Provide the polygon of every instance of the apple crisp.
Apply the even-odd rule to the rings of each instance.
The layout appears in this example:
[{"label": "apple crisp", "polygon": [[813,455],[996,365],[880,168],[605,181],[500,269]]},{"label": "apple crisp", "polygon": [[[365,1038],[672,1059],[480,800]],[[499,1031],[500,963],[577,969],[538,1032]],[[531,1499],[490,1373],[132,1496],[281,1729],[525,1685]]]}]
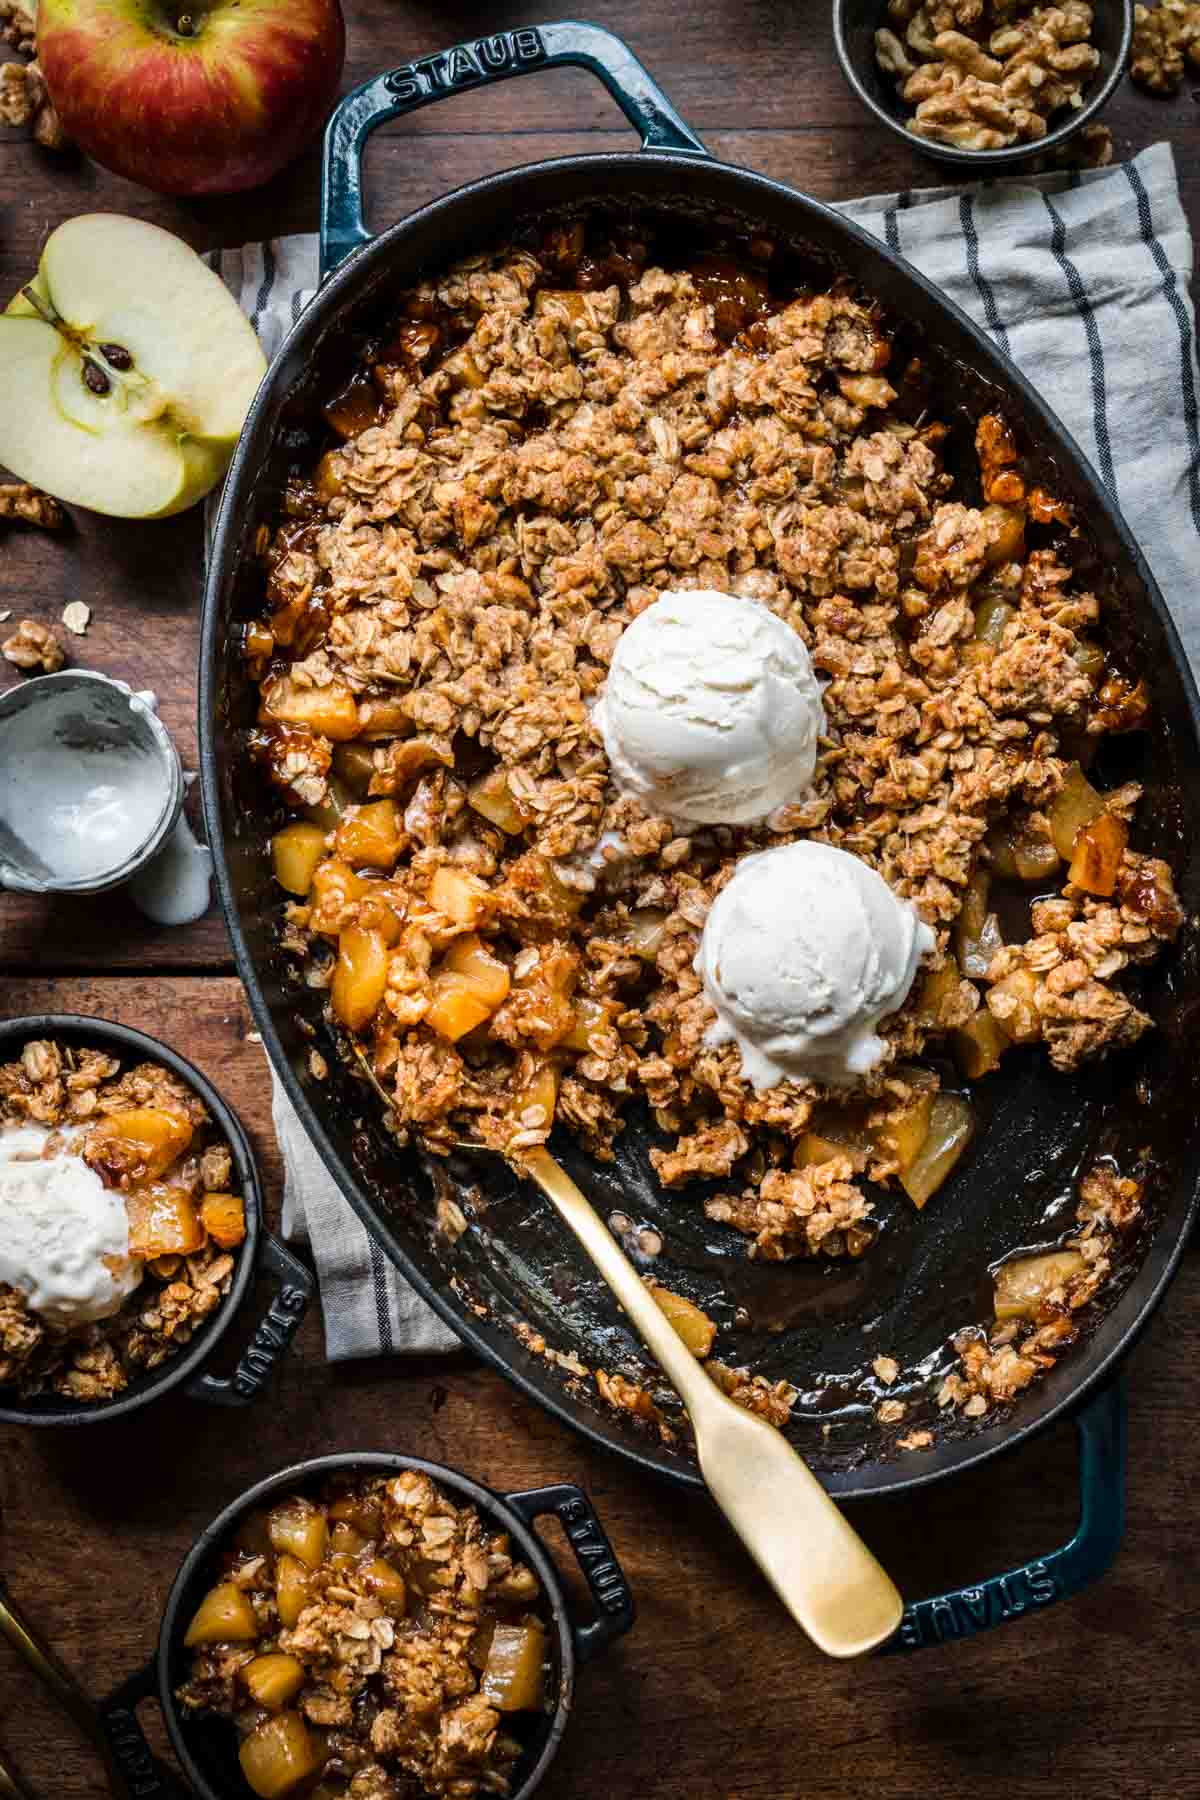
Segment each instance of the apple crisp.
[{"label": "apple crisp", "polygon": [[[1099,599],[1074,568],[1082,538],[1065,504],[1036,484],[1002,415],[977,419],[971,468],[937,417],[931,374],[870,300],[842,282],[820,292],[785,279],[771,243],[656,258],[651,243],[573,227],[469,261],[397,298],[396,315],[326,412],[329,446],[316,464],[295,468],[280,526],[261,540],[267,601],[243,645],[261,701],[250,749],[294,816],[273,840],[274,870],[287,895],[283,942],[386,1093],[395,1130],[440,1155],[465,1139],[517,1157],[561,1123],[604,1160],[632,1102],[645,1102],[662,1136],[651,1158],[666,1188],[703,1181],[708,1217],[744,1233],[758,1259],[861,1255],[875,1235],[866,1182],[900,1187],[921,1208],[966,1152],[975,1128],[968,1087],[1022,1045],[1067,1071],[1136,1041],[1151,1025],[1126,980],[1174,938],[1183,920],[1167,865],[1130,845],[1140,788],[1092,781],[1103,740],[1144,727],[1149,697],[1105,649]],[[812,787],[757,826],[681,830],[614,788],[592,712],[621,629],[668,588],[721,590],[765,605],[800,633],[822,678],[827,726]],[[808,836],[860,856],[937,931],[937,944],[904,1007],[881,1025],[886,1059],[852,1089],[746,1084],[736,1047],[706,1041],[713,1014],[692,966],[710,904],[746,854]]]},{"label": "apple crisp", "polygon": [[315,1500],[296,1494],[244,1519],[184,1640],[193,1653],[190,1676],[176,1694],[185,1712],[227,1715],[239,1732],[241,1768],[253,1793],[274,1798],[320,1777],[322,1795],[368,1800],[403,1800],[417,1792],[444,1800],[470,1800],[479,1792],[504,1795],[522,1751],[522,1726],[554,1709],[548,1629],[540,1584],[529,1566],[514,1558],[508,1534],[492,1530],[472,1504],[457,1506],[424,1474],[408,1471],[392,1477],[334,1478]]},{"label": "apple crisp", "polygon": [[[179,1351],[221,1304],[231,1288],[237,1250],[245,1235],[244,1202],[235,1190],[231,1152],[196,1094],[167,1069],[150,1062],[122,1069],[119,1059],[103,1050],[36,1040],[26,1043],[18,1060],[0,1066],[0,1133],[22,1127],[36,1127],[45,1140],[24,1155],[42,1159],[79,1158],[123,1203],[128,1222],[128,1264],[132,1290],[112,1315],[68,1326],[32,1309],[27,1291],[0,1280],[0,1387],[25,1399],[53,1395],[79,1402],[109,1401]],[[61,1254],[69,1260],[75,1248],[67,1242]]]}]

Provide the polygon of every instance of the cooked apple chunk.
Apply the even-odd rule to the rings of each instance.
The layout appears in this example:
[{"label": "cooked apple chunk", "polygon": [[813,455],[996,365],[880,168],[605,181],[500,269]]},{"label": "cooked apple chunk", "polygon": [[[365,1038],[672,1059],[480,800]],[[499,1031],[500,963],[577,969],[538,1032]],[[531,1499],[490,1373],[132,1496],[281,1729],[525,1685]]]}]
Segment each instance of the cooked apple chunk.
[{"label": "cooked apple chunk", "polygon": [[298,1557],[287,1551],[277,1557],[275,1575],[276,1605],[281,1624],[288,1630],[296,1625],[303,1610],[309,1603],[309,1569]]},{"label": "cooked apple chunk", "polygon": [[367,1587],[393,1617],[403,1617],[407,1607],[407,1588],[404,1578],[392,1563],[383,1558],[375,1557],[366,1567],[363,1578]]},{"label": "cooked apple chunk", "polygon": [[1099,897],[1111,897],[1115,891],[1118,873],[1128,840],[1126,825],[1112,813],[1105,812],[1081,829],[1076,839],[1068,874],[1069,881],[1086,892]]},{"label": "cooked apple chunk", "polygon": [[200,1205],[200,1221],[207,1235],[222,1249],[234,1249],[244,1241],[246,1234],[245,1207],[240,1196],[227,1193],[206,1193]]},{"label": "cooked apple chunk", "polygon": [[256,1726],[240,1745],[239,1758],[243,1774],[254,1793],[264,1800],[279,1800],[319,1773],[325,1761],[325,1751],[321,1740],[312,1733],[301,1715],[295,1711],[279,1713]]},{"label": "cooked apple chunk", "polygon": [[335,939],[348,922],[354,905],[364,897],[367,891],[367,883],[342,861],[331,857],[320,863],[314,872],[310,892],[310,926],[316,932]]},{"label": "cooked apple chunk", "polygon": [[511,977],[507,965],[488,951],[478,934],[470,933],[454,940],[443,960],[442,969],[461,975],[476,988],[482,1001],[493,1010],[502,1003],[510,991]]},{"label": "cooked apple chunk", "polygon": [[284,723],[305,728],[334,742],[349,739],[357,735],[359,726],[357,705],[350,690],[335,683],[322,688],[299,687],[290,676],[275,676],[262,687],[267,716]]},{"label": "cooked apple chunk", "polygon": [[349,808],[337,827],[335,838],[335,854],[349,866],[377,868],[390,871],[394,867],[402,845],[400,822],[395,802],[390,796]]},{"label": "cooked apple chunk", "polygon": [[293,1656],[283,1653],[269,1653],[255,1658],[240,1671],[241,1678],[251,1698],[269,1712],[278,1712],[294,1698],[304,1683],[305,1673],[303,1665]]},{"label": "cooked apple chunk", "polygon": [[1001,1058],[1012,1042],[987,1008],[981,1008],[952,1036],[955,1053],[964,1076],[969,1080],[976,1080],[999,1067]]},{"label": "cooked apple chunk", "polygon": [[98,1166],[115,1179],[132,1181],[160,1176],[190,1148],[193,1134],[191,1123],[183,1114],[156,1107],[141,1107],[113,1113],[95,1124],[89,1135],[86,1158],[94,1166]]},{"label": "cooked apple chunk", "polygon": [[387,986],[389,953],[382,931],[353,925],[340,932],[338,954],[330,990],[331,1005],[338,1020],[352,1032],[360,1031],[371,1019],[382,1001]]},{"label": "cooked apple chunk", "polygon": [[125,1202],[129,1225],[129,1245],[131,1255],[148,1260],[167,1255],[189,1255],[203,1247],[206,1235],[205,1228],[195,1205],[185,1189],[158,1182],[151,1182],[126,1193]]},{"label": "cooked apple chunk", "polygon": [[327,1546],[328,1528],[324,1513],[310,1502],[298,1496],[288,1499],[273,1508],[268,1519],[268,1532],[273,1549],[297,1558],[308,1570],[315,1570],[321,1563]]},{"label": "cooked apple chunk", "polygon": [[443,865],[435,871],[430,886],[429,897],[430,905],[446,919],[457,925],[474,926],[479,921],[487,899],[487,887],[479,878],[464,871]]},{"label": "cooked apple chunk", "polygon": [[1004,977],[990,988],[987,997],[989,1011],[993,1013],[1005,1034],[1015,1043],[1026,1044],[1036,1042],[1042,1034],[1041,1020],[1036,1001],[1038,986],[1036,977],[1028,969],[1020,968]]},{"label": "cooked apple chunk", "polygon": [[472,783],[467,792],[468,802],[474,810],[508,836],[518,836],[524,830],[526,821],[513,799],[505,770],[498,767]]},{"label": "cooked apple chunk", "polygon": [[534,1710],[541,1703],[545,1657],[545,1634],[538,1625],[498,1625],[493,1634],[481,1685],[482,1695],[501,1712]]},{"label": "cooked apple chunk", "polygon": [[711,1353],[716,1334],[716,1325],[701,1309],[688,1299],[668,1289],[656,1286],[650,1290],[656,1303],[685,1345],[698,1359],[703,1360]]},{"label": "cooked apple chunk", "polygon": [[902,1173],[910,1169],[928,1140],[936,1095],[931,1078],[925,1077],[929,1085],[915,1094],[907,1104],[893,1110],[872,1130],[871,1135],[881,1154],[894,1159]]},{"label": "cooked apple chunk", "polygon": [[493,1009],[481,995],[479,988],[469,976],[446,969],[434,978],[432,985],[432,998],[425,1016],[426,1023],[442,1037],[451,1042],[456,1042],[490,1017]]},{"label": "cooked apple chunk", "polygon": [[252,1642],[259,1636],[258,1622],[252,1605],[246,1594],[234,1582],[224,1582],[213,1587],[204,1597],[188,1628],[184,1641],[186,1647],[225,1642]]},{"label": "cooked apple chunk", "polygon": [[300,821],[285,827],[272,838],[272,856],[275,878],[287,892],[303,899],[309,894],[317,867],[325,855],[326,830],[316,823]]},{"label": "cooked apple chunk", "polygon": [[1065,1249],[1016,1259],[1001,1264],[994,1274],[995,1316],[1000,1323],[1016,1318],[1035,1319],[1040,1308],[1052,1294],[1065,1288],[1087,1268],[1083,1256],[1076,1250]]},{"label": "cooked apple chunk", "polygon": [[966,1100],[956,1094],[938,1093],[932,1104],[928,1135],[912,1163],[901,1174],[901,1184],[915,1205],[921,1209],[948,1177],[968,1147],[974,1135],[975,1121],[972,1109]]},{"label": "cooked apple chunk", "polygon": [[1059,856],[1068,861],[1072,858],[1079,832],[1105,813],[1104,798],[1087,779],[1078,763],[1072,763],[1067,769],[1063,784],[1049,811],[1050,828]]}]

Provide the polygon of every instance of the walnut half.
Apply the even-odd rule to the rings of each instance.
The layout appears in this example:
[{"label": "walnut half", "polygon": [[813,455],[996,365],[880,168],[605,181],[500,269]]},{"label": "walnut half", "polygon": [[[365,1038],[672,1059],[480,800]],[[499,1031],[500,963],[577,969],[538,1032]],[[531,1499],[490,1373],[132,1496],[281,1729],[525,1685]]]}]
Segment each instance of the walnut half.
[{"label": "walnut half", "polygon": [[31,674],[35,672],[52,673],[62,668],[65,658],[63,649],[54,633],[37,622],[29,619],[19,622],[17,631],[0,645],[0,653],[13,665],[24,672]]},{"label": "walnut half", "polygon": [[52,530],[61,529],[65,522],[66,516],[61,505],[55,498],[28,484],[0,484],[0,520],[20,521]]}]

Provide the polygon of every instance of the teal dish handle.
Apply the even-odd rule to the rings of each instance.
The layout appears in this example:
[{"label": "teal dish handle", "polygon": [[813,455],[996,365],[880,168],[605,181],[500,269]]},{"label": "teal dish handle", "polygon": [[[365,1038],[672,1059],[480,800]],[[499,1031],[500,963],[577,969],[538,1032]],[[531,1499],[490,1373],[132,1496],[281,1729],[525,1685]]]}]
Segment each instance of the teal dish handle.
[{"label": "teal dish handle", "polygon": [[322,282],[351,253],[372,240],[364,222],[361,159],[367,137],[383,122],[415,111],[448,96],[547,68],[574,66],[588,70],[602,82],[641,138],[643,148],[706,156],[705,146],[683,121],[628,47],[612,33],[594,24],[568,21],[492,34],[403,65],[362,84],[343,99],[329,121],[324,137],[320,238],[320,269]]},{"label": "teal dish handle", "polygon": [[884,1647],[884,1653],[919,1649],[967,1638],[1077,1594],[1101,1576],[1112,1563],[1122,1540],[1125,1518],[1126,1406],[1123,1382],[1118,1377],[1075,1414],[1079,1448],[1080,1523],[1067,1545],[976,1586],[957,1589],[907,1606],[896,1636]]}]

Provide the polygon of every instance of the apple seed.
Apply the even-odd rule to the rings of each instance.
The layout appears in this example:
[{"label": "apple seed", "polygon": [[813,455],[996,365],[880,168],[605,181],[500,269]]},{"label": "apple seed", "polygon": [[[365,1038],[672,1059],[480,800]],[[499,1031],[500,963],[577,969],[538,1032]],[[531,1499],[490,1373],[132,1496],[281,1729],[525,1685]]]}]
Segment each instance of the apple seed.
[{"label": "apple seed", "polygon": [[84,357],[82,361],[82,378],[85,385],[91,392],[99,396],[107,395],[111,389],[111,381],[100,366],[90,358]]},{"label": "apple seed", "polygon": [[124,372],[132,368],[133,364],[133,357],[127,349],[120,345],[112,343],[101,343],[99,349],[101,354],[113,369]]}]

